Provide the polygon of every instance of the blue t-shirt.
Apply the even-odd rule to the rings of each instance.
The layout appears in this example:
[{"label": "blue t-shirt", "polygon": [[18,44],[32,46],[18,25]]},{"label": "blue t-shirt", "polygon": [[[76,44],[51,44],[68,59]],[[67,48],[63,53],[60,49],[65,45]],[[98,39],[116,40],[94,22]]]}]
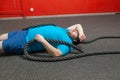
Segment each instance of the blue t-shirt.
[{"label": "blue t-shirt", "polygon": [[[29,29],[28,32],[26,39],[27,42],[29,42],[29,41],[34,39],[36,35],[37,34],[38,34],[42,35],[45,39],[60,40],[65,41],[71,43],[72,43],[72,39],[70,38],[68,34],[68,30],[66,28],[62,28],[57,26],[47,25],[48,26],[33,28]],[[59,49],[62,53],[62,55],[66,55],[68,53],[72,50],[72,48],[66,45],[62,44],[54,43],[49,43],[51,44],[55,47]],[[36,51],[45,50],[44,46],[40,43],[37,42],[37,43],[32,44],[29,49],[31,51]]]}]

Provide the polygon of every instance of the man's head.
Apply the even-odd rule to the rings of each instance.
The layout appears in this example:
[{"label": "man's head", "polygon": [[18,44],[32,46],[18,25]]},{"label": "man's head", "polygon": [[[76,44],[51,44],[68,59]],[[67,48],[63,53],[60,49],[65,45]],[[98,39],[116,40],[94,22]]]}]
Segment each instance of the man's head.
[{"label": "man's head", "polygon": [[79,34],[77,30],[75,29],[69,29],[68,33],[69,35],[72,39],[74,44],[75,44],[78,43],[76,44],[80,43],[79,36]]},{"label": "man's head", "polygon": [[72,38],[73,42],[73,44],[78,44],[83,41],[85,41],[86,37],[83,30],[82,26],[79,24],[78,24],[68,27],[68,31],[69,29],[68,33],[71,38]]}]

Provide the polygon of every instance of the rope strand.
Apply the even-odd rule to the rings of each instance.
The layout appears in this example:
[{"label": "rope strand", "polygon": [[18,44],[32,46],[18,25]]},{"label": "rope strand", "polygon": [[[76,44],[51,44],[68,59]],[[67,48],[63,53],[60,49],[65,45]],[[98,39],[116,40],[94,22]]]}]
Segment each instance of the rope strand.
[{"label": "rope strand", "polygon": [[[24,55],[25,53],[24,57],[25,55],[26,59],[33,61],[46,62],[53,62],[67,60],[78,58],[83,57],[96,55],[100,55],[115,54],[120,54],[120,51],[105,51],[101,52],[87,53],[83,53],[83,52],[79,47],[64,41],[52,40],[48,40],[46,41],[55,43],[64,44],[69,46],[72,47],[80,52],[80,54],[68,56],[59,57],[53,58],[48,58],[46,57],[42,58],[44,57],[39,57],[31,56],[28,52],[28,50],[27,50],[29,46],[35,42],[37,41],[35,40],[31,40],[33,41],[30,41],[25,45],[24,50]],[[84,42],[80,42],[83,44],[86,44],[91,43],[100,39],[110,38],[113,39],[120,39],[120,36],[104,36],[102,37],[96,38],[92,40]]]}]

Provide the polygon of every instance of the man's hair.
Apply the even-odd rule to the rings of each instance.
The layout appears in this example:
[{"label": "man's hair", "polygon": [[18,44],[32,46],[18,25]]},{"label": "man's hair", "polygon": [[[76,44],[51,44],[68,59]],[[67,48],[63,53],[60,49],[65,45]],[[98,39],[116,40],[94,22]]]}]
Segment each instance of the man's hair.
[{"label": "man's hair", "polygon": [[73,41],[73,44],[76,45],[80,44],[79,33],[77,30],[78,33],[76,41]]},{"label": "man's hair", "polygon": [[73,44],[76,45],[80,44],[80,41],[78,37],[77,40],[78,41],[73,41]]}]

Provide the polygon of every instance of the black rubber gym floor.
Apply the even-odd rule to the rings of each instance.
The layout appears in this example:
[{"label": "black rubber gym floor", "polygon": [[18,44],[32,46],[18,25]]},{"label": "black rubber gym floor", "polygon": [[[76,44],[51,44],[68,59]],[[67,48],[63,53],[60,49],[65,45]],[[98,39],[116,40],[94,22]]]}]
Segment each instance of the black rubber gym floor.
[{"label": "black rubber gym floor", "polygon": [[[118,54],[112,54],[110,55],[105,55],[93,56],[83,57],[75,59],[57,62],[37,62],[29,61],[23,58],[22,55],[14,55],[4,56],[0,57],[0,79],[3,80],[119,80],[120,78],[120,55]],[[27,19],[9,20],[0,20],[0,34],[4,33],[9,31],[23,29],[21,28],[27,27],[38,24],[53,23],[60,26],[65,27],[78,23],[80,23],[82,24],[87,37],[87,40],[91,40],[98,37],[105,36],[120,36],[120,15],[101,15],[99,16],[78,16],[74,17],[48,18]],[[120,39],[104,39],[88,44],[79,44],[79,45],[83,50],[85,53],[90,52],[109,51],[120,51]],[[69,55],[73,55],[74,52],[78,52],[75,50],[74,51],[69,54]]]}]

